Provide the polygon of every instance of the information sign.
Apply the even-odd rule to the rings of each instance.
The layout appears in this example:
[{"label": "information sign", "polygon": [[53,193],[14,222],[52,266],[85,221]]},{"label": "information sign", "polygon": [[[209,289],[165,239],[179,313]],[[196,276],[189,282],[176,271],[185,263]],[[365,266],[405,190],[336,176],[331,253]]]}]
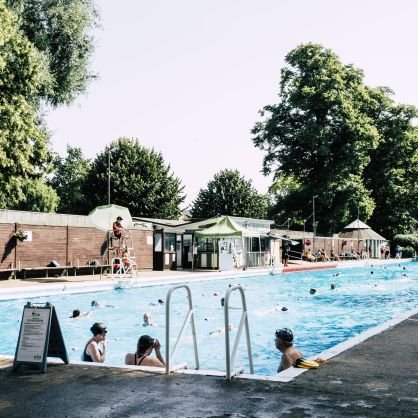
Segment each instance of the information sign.
[{"label": "information sign", "polygon": [[47,366],[47,357],[59,357],[68,365],[68,357],[58,320],[54,306],[48,304],[41,306],[27,302],[23,311],[20,330],[13,367],[13,369],[17,369],[21,364],[29,364],[38,367],[44,372],[46,372]]}]

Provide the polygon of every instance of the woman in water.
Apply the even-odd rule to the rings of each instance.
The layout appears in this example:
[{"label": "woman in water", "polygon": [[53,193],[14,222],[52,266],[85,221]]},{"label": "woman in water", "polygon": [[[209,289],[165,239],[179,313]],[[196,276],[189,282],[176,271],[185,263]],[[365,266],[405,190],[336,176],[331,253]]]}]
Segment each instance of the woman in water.
[{"label": "woman in water", "polygon": [[[134,354],[130,353],[126,354],[125,360],[125,364],[128,365],[161,367],[165,367],[165,362],[161,354],[160,349],[161,347],[159,341],[147,335],[142,335],[139,339],[137,345],[137,349]],[[154,349],[156,357],[150,356]]]},{"label": "woman in water", "polygon": [[[103,363],[105,361],[106,351],[106,338],[107,330],[105,325],[101,323],[94,323],[90,330],[93,334],[93,336],[87,343],[83,352],[82,361]],[[102,346],[102,350],[99,349],[99,342]]]}]

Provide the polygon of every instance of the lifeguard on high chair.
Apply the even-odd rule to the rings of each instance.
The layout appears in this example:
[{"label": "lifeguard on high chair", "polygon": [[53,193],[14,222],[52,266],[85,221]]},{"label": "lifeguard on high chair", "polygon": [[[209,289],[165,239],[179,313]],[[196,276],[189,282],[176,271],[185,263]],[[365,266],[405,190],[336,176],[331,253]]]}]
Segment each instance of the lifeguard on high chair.
[{"label": "lifeguard on high chair", "polygon": [[125,247],[126,245],[126,239],[128,235],[128,234],[124,227],[122,226],[121,221],[123,221],[122,217],[118,216],[115,222],[113,222],[113,230],[111,238],[113,238],[119,240],[119,247]]}]

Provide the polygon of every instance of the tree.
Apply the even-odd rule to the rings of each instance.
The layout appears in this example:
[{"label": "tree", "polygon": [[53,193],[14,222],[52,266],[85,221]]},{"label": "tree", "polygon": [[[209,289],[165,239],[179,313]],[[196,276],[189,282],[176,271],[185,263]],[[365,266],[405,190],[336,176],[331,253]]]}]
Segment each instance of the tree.
[{"label": "tree", "polygon": [[54,189],[46,184],[45,183],[44,179],[25,179],[22,183],[22,191],[24,198],[19,203],[12,207],[12,209],[23,210],[27,210],[35,212],[54,212],[57,210],[59,199]]},{"label": "tree", "polygon": [[397,234],[413,233],[417,226],[418,204],[418,186],[416,180],[418,176],[418,128],[412,125],[412,121],[418,117],[418,111],[414,106],[404,105],[396,105],[390,97],[392,93],[389,89],[382,88],[372,91],[376,105],[372,115],[379,133],[379,142],[377,148],[371,151],[371,159],[365,171],[365,182],[376,204],[376,208],[370,220],[370,225],[388,239],[392,239]]},{"label": "tree", "polygon": [[166,165],[161,154],[141,146],[137,139],[120,138],[116,140],[100,154],[93,161],[91,170],[87,178],[85,193],[88,198],[91,210],[98,205],[107,204],[108,196],[108,163],[109,151],[111,155],[111,202],[128,208],[133,215],[159,218],[176,219],[180,214],[179,205],[184,201],[183,188],[181,181],[170,172],[170,166]]},{"label": "tree", "polygon": [[57,204],[58,200],[53,189],[46,185],[40,188],[40,182],[44,182],[51,169],[52,156],[49,147],[47,130],[45,126],[41,111],[46,103],[54,105],[69,103],[79,94],[84,91],[92,77],[88,68],[88,62],[92,52],[92,39],[88,31],[96,23],[97,15],[90,0],[0,0],[0,193],[0,208],[18,209],[45,208],[33,210],[52,210]]},{"label": "tree", "polygon": [[4,0],[0,0],[0,117],[0,208],[13,208],[20,207],[26,201],[24,193],[31,189],[31,184],[37,189],[38,180],[44,178],[50,167],[50,158],[47,134],[42,121],[38,115],[36,97],[41,88],[43,78],[42,65],[42,58],[33,46],[20,32],[18,28],[18,17],[5,6]]},{"label": "tree", "polygon": [[90,161],[84,158],[81,148],[68,146],[67,144],[67,156],[63,158],[57,155],[54,160],[54,166],[56,173],[48,183],[56,190],[60,200],[58,211],[62,213],[77,214],[87,214],[89,207],[87,196],[84,193],[83,189],[85,186],[87,178],[91,165]]},{"label": "tree", "polygon": [[365,220],[373,213],[374,203],[364,183],[364,170],[370,161],[369,150],[376,149],[378,142],[378,133],[373,120],[367,112],[373,100],[363,82],[363,72],[350,65],[343,65],[333,52],[318,45],[308,44],[297,47],[286,56],[287,67],[281,71],[280,96],[279,103],[267,106],[260,112],[263,120],[257,123],[252,131],[255,146],[267,152],[263,164],[264,173],[275,173],[276,211],[286,217],[296,217],[301,221],[311,213],[311,204],[313,196],[318,196],[316,203],[317,216],[320,220],[319,229],[325,232],[331,231],[335,226],[339,228],[357,216],[358,205]]},{"label": "tree", "polygon": [[93,38],[90,32],[93,27],[97,26],[98,14],[92,0],[7,0],[7,4],[19,17],[20,29],[42,57],[43,81],[41,90],[39,94],[40,98],[54,105],[71,103],[79,94],[84,93],[90,81],[96,77],[89,69],[89,61],[94,49]]},{"label": "tree", "polygon": [[196,199],[193,203],[191,212],[193,217],[204,218],[208,218],[219,215],[226,215],[266,219],[269,201],[267,197],[258,193],[252,185],[251,180],[247,180],[236,170],[229,170],[227,169],[215,174],[214,179],[210,181],[205,189],[201,189]]}]

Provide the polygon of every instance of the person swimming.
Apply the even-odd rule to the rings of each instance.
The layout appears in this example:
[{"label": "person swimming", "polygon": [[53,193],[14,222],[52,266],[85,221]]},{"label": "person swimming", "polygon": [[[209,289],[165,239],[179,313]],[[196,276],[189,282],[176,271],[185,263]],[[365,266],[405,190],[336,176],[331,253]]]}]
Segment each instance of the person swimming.
[{"label": "person swimming", "polygon": [[94,300],[91,302],[91,306],[93,307],[100,308],[110,307],[108,308],[115,308],[115,305],[107,304]]},{"label": "person swimming", "polygon": [[[219,336],[225,334],[225,327],[221,327],[216,330],[209,333],[209,335],[214,336]],[[231,331],[232,331],[234,327],[232,326],[234,325],[230,324],[228,326],[228,330]]]},{"label": "person swimming", "polygon": [[152,314],[150,312],[146,312],[145,314],[144,312],[143,319],[144,321],[143,326],[155,326],[153,327],[159,326],[153,321],[152,316]]},{"label": "person swimming", "polygon": [[83,317],[87,317],[91,315],[91,312],[80,312],[80,310],[78,309],[74,309],[76,310],[73,310],[72,316],[71,316],[68,318],[75,319],[81,319]]}]

